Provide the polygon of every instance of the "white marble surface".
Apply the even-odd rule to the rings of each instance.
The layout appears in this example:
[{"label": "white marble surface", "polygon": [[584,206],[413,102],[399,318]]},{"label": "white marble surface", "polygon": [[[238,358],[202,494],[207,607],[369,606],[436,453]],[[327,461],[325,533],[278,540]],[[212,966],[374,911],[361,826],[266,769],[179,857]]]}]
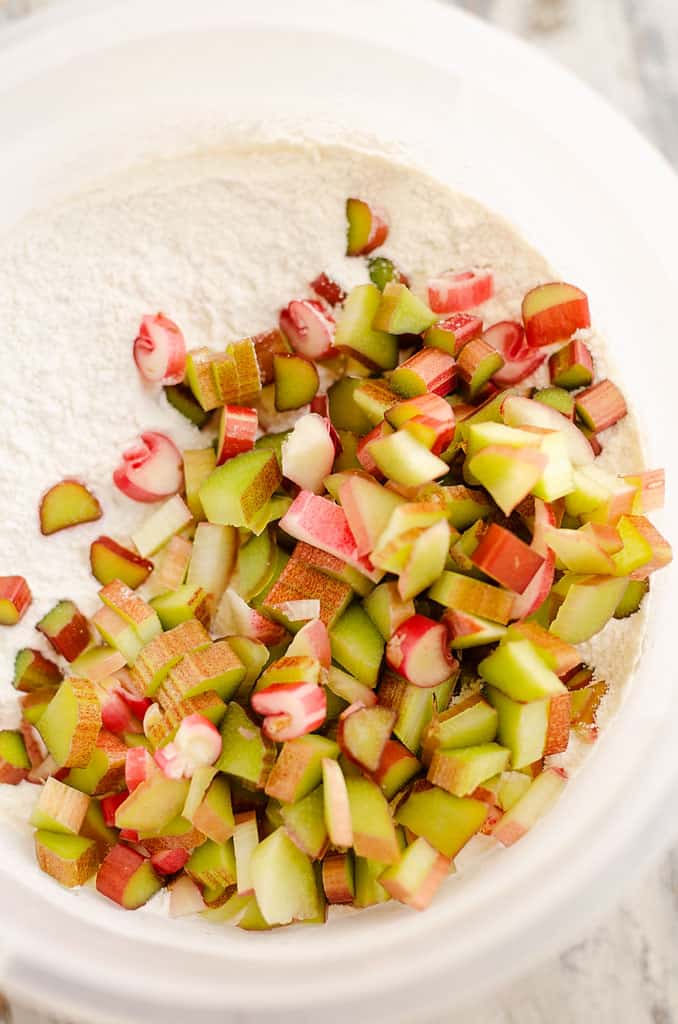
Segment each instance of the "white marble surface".
[{"label": "white marble surface", "polygon": [[[522,979],[480,1005],[454,1014],[454,1024],[678,1024],[678,847],[627,891],[619,892],[620,906],[557,958],[538,965],[528,965]],[[669,160],[678,168],[678,0],[457,0],[459,5],[531,41],[592,84],[662,149]],[[25,14],[29,10],[57,0],[0,0],[0,32],[4,19]],[[13,1024],[51,1024],[48,1019],[16,1009]],[[448,1024],[452,1019],[445,1015],[428,1024]],[[4,1012],[0,1002],[0,1022]]]}]

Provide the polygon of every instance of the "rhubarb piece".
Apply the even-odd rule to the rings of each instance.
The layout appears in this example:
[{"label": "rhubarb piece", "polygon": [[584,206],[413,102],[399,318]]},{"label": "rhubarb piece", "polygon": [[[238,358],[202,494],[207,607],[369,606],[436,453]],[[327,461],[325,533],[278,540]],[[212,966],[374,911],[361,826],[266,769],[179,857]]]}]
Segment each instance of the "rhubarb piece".
[{"label": "rhubarb piece", "polygon": [[375,285],[383,292],[386,286],[391,282],[409,285],[408,279],[395,265],[392,260],[382,256],[377,256],[368,260],[368,270],[371,282]]},{"label": "rhubarb piece", "polygon": [[405,622],[397,630],[386,646],[386,659],[388,664],[412,684],[425,688],[437,687],[452,675],[457,666],[457,662],[450,654],[447,645],[447,631],[445,626],[417,613]]},{"label": "rhubarb piece", "polygon": [[24,740],[21,733],[17,731],[4,730],[0,732],[0,784],[15,785],[27,778],[31,765]]},{"label": "rhubarb piece", "polygon": [[545,560],[530,547],[509,531],[493,522],[484,534],[478,546],[471,556],[472,562],[486,574],[506,588],[522,594]]},{"label": "rhubarb piece", "polygon": [[249,783],[256,788],[264,788],[271,771],[275,757],[275,745],[267,739],[239,705],[230,703],[222,723],[221,730],[223,744],[221,756],[217,763],[218,770]]},{"label": "rhubarb piece", "polygon": [[185,655],[169,672],[157,691],[157,700],[165,710],[188,699],[210,691],[216,692],[222,700],[228,700],[234,695],[245,678],[246,670],[229,641],[219,641],[204,648]]},{"label": "rhubarb piece", "polygon": [[179,327],[169,318],[162,313],[144,316],[140,324],[139,333],[134,342],[133,349],[134,360],[141,375],[149,382],[170,385],[180,384],[183,380],[186,366],[186,348],[183,335]]},{"label": "rhubarb piece", "polygon": [[290,353],[290,346],[284,334],[277,327],[269,331],[253,336],[254,349],[259,368],[261,384],[265,386],[271,383],[274,379],[273,364],[273,359],[276,354]]},{"label": "rhubarb piece", "polygon": [[266,794],[286,804],[300,800],[313,790],[321,781],[323,759],[336,759],[339,754],[339,746],[333,741],[320,735],[310,734],[285,743],[271,772],[265,787]]},{"label": "rhubarb piece", "polygon": [[426,346],[437,348],[455,357],[467,342],[477,337],[482,333],[483,325],[481,318],[465,313],[456,313],[441,320],[427,329],[424,335],[424,342]]},{"label": "rhubarb piece", "polygon": [[115,824],[119,829],[150,832],[161,835],[163,829],[179,815],[185,803],[190,782],[183,780],[168,779],[162,772],[156,772],[137,785],[117,809],[115,815]]},{"label": "rhubarb piece", "polygon": [[313,860],[318,860],[324,855],[328,844],[328,836],[324,814],[323,786],[318,786],[302,799],[291,805],[283,805],[280,810],[281,821],[293,842],[309,857]]},{"label": "rhubarb piece", "polygon": [[411,599],[403,600],[399,595],[397,582],[391,581],[379,585],[364,599],[364,608],[381,634],[384,640],[389,640],[398,627],[409,618],[415,614],[415,608]]},{"label": "rhubarb piece", "polygon": [[353,839],[353,847],[357,855],[379,861],[385,864],[394,864],[399,860],[400,852],[394,825],[386,798],[375,783],[365,778],[354,777],[346,779],[346,786],[350,810]]},{"label": "rhubarb piece", "polygon": [[21,710],[22,715],[26,722],[32,725],[35,725],[44,712],[46,708],[57,692],[57,687],[50,686],[44,687],[25,695],[20,698]]},{"label": "rhubarb piece", "polygon": [[193,392],[183,384],[165,386],[164,393],[168,403],[190,422],[199,429],[205,426],[209,418],[209,413],[204,410],[194,396]]},{"label": "rhubarb piece", "polygon": [[210,595],[199,586],[191,583],[186,583],[171,592],[157,596],[151,599],[151,606],[158,618],[164,630],[171,630],[182,623],[195,618],[204,624],[208,622],[211,614],[213,602]]},{"label": "rhubarb piece", "polygon": [[85,649],[91,643],[91,635],[87,621],[72,601],[64,600],[59,603],[37,623],[37,628],[48,640],[57,653],[69,661],[74,661]]},{"label": "rhubarb piece", "polygon": [[330,418],[335,428],[339,431],[350,431],[362,437],[370,431],[372,424],[354,398],[355,393],[362,383],[360,378],[343,377],[330,387],[327,394]]},{"label": "rhubarb piece", "polygon": [[125,909],[134,910],[144,905],[162,886],[161,880],[155,872],[149,859],[129,847],[118,844],[106,856],[97,873],[96,886],[99,892]]},{"label": "rhubarb piece", "polygon": [[597,714],[602,703],[609,690],[608,684],[603,681],[598,681],[571,692],[571,708],[570,723],[572,728],[579,738],[588,744],[595,741],[598,735],[598,727]]},{"label": "rhubarb piece", "polygon": [[106,644],[122,655],[128,665],[133,665],[142,647],[142,641],[133,626],[111,609],[104,605],[92,618],[92,622]]},{"label": "rhubarb piece", "polygon": [[349,853],[339,853],[326,856],[323,861],[322,868],[322,882],[326,898],[330,904],[343,904],[352,902],[355,894],[353,860]]},{"label": "rhubarb piece", "polygon": [[512,615],[513,595],[499,588],[457,573],[444,571],[428,592],[428,596],[445,607],[506,625]]},{"label": "rhubarb piece", "polygon": [[623,619],[629,617],[638,611],[645,596],[649,590],[649,582],[647,579],[641,580],[631,579],[628,583],[620,599],[614,612],[614,619]]},{"label": "rhubarb piece", "polygon": [[421,771],[422,767],[419,761],[409,750],[396,740],[390,738],[385,745],[377,768],[371,775],[380,788],[389,801],[398,793]]},{"label": "rhubarb piece", "polygon": [[470,489],[462,485],[444,487],[441,495],[447,518],[453,528],[463,530],[473,525],[480,520],[488,517],[493,509],[490,501],[483,491]]},{"label": "rhubarb piece", "polygon": [[551,382],[556,386],[570,390],[587,387],[593,382],[593,361],[590,351],[583,341],[574,338],[569,343],[550,356],[548,365]]},{"label": "rhubarb piece", "polygon": [[472,400],[478,396],[491,378],[501,370],[504,365],[504,359],[498,350],[482,338],[477,338],[468,342],[459,353],[457,364],[459,376],[465,386],[468,396]]},{"label": "rhubarb piece", "polygon": [[549,406],[559,412],[570,420],[574,420],[575,406],[575,400],[573,395],[568,391],[562,388],[553,386],[542,389],[534,392],[533,399]]},{"label": "rhubarb piece", "polygon": [[62,672],[54,662],[44,656],[40,651],[30,648],[23,648],[17,653],[14,664],[14,673],[13,684],[16,689],[27,694],[52,686],[57,686],[63,678]]},{"label": "rhubarb piece", "polygon": [[66,888],[74,888],[83,885],[99,868],[100,859],[98,847],[93,839],[72,835],[65,835],[45,830],[38,830],[34,837],[36,857],[38,864],[42,871],[49,875]]},{"label": "rhubarb piece", "polygon": [[665,489],[665,474],[663,469],[652,470],[626,476],[622,478],[624,482],[636,488],[632,506],[629,510],[633,515],[642,515],[664,507]]},{"label": "rhubarb piece", "polygon": [[104,585],[118,579],[133,590],[139,587],[148,577],[153,570],[153,563],[114,541],[111,537],[101,536],[91,543],[90,552],[90,562],[92,573],[96,579]]},{"label": "rhubarb piece", "polygon": [[363,411],[368,418],[371,425],[376,426],[383,420],[385,414],[398,400],[398,396],[385,379],[368,379],[361,382],[354,392],[354,401]]},{"label": "rhubarb piece", "polygon": [[492,296],[494,289],[494,282],[491,270],[474,268],[461,271],[446,271],[428,281],[428,298],[431,309],[436,313],[449,313],[462,312],[480,305]]},{"label": "rhubarb piece", "polygon": [[322,271],[315,279],[310,282],[310,287],[317,295],[331,306],[335,306],[340,304],[344,301],[346,294],[339,284]]},{"label": "rhubarb piece", "polygon": [[173,875],[182,870],[189,858],[188,850],[180,849],[170,849],[168,850],[163,850],[151,855],[151,864],[158,874],[165,876]]},{"label": "rhubarb piece", "polygon": [[405,850],[399,863],[387,869],[379,878],[379,882],[394,899],[416,910],[423,910],[427,908],[439,887],[452,870],[451,861],[436,850],[421,836]]},{"label": "rhubarb piece", "polygon": [[155,510],[151,516],[142,523],[132,535],[132,539],[139,553],[144,557],[154,554],[173,537],[192,522],[191,512],[183,500],[179,495],[175,495]]},{"label": "rhubarb piece", "polygon": [[236,873],[235,858],[233,842],[229,840],[226,844],[218,844],[208,840],[193,851],[185,869],[188,875],[205,889],[223,889],[236,883]]},{"label": "rhubarb piece", "polygon": [[537,347],[549,345],[569,339],[576,330],[590,327],[590,316],[588,300],[584,292],[572,285],[560,282],[553,282],[538,286],[527,293],[522,301],[522,316],[528,344]]},{"label": "rhubarb piece", "polygon": [[337,740],[342,751],[350,760],[367,772],[374,772],[378,769],[386,744],[389,740],[396,717],[395,711],[379,706],[373,707],[358,707],[353,710],[349,707],[340,717]]},{"label": "rhubarb piece", "polygon": [[616,531],[622,543],[622,548],[611,556],[617,576],[629,574],[633,579],[645,579],[653,572],[669,564],[672,559],[672,549],[668,542],[644,516],[626,516],[622,515],[616,525]]},{"label": "rhubarb piece", "polygon": [[162,628],[158,617],[151,606],[138,596],[132,592],[130,588],[117,579],[102,588],[99,592],[99,596],[103,603],[115,612],[126,622],[130,624],[143,644],[147,643],[160,633]]},{"label": "rhubarb piece", "polygon": [[512,427],[534,427],[563,434],[567,442],[568,457],[574,467],[587,467],[594,460],[594,454],[590,444],[581,432],[568,418],[546,404],[516,395],[510,395],[501,402],[501,413],[505,423]]},{"label": "rhubarb piece", "polygon": [[353,676],[332,665],[327,676],[325,684],[328,690],[338,698],[342,705],[340,710],[344,710],[344,705],[362,704],[366,707],[372,707],[378,702],[374,690],[366,686]]},{"label": "rhubarb piece", "polygon": [[502,388],[513,386],[532,374],[539,368],[545,359],[545,355],[537,351],[526,342],[523,326],[515,321],[500,321],[484,331],[482,338],[502,356],[504,364],[493,376],[493,383]]},{"label": "rhubarb piece", "polygon": [[251,873],[251,864],[252,854],[258,845],[259,841],[256,812],[250,811],[236,816],[235,828],[233,838],[236,867],[237,891],[239,895],[249,895],[254,891]]},{"label": "rhubarb piece", "polygon": [[229,345],[226,352],[211,359],[210,366],[219,401],[221,405],[233,404],[243,406],[250,406],[261,391],[261,376],[254,343],[251,338],[245,338]]},{"label": "rhubarb piece", "polygon": [[433,754],[427,776],[428,780],[435,785],[456,796],[463,797],[472,794],[481,783],[506,769],[509,763],[510,751],[506,748],[492,742],[479,745],[453,749],[438,749]]},{"label": "rhubarb piece", "polygon": [[259,678],[256,687],[257,693],[275,684],[319,683],[321,678],[320,672],[321,666],[318,660],[308,655],[292,655],[288,653],[283,657],[272,662]]},{"label": "rhubarb piece", "polygon": [[[296,353],[305,358],[303,362],[289,364],[290,375],[294,366],[303,368],[304,364],[315,369],[309,360],[320,360],[333,354],[334,320],[326,311],[322,304],[314,300],[294,300],[280,314],[280,328]],[[284,354],[275,354],[273,358],[276,383],[276,409],[296,408],[308,402],[317,389],[318,377],[315,373],[315,389],[310,397],[294,405],[278,405],[278,360],[286,358]],[[290,398],[294,394],[294,382],[290,376],[288,383]]]},{"label": "rhubarb piece", "polygon": [[445,709],[448,704],[456,677],[455,673],[437,687],[426,689],[413,685],[391,672],[385,674],[379,688],[379,697],[380,703],[396,711],[397,716],[393,731],[395,736],[415,755],[419,750],[424,732],[436,709]]},{"label": "rhubarb piece", "polygon": [[226,358],[215,353],[204,347],[187,352],[185,380],[203,410],[208,411],[217,408],[222,403],[213,371],[213,365],[217,360]]},{"label": "rhubarb piece", "polygon": [[521,501],[534,489],[543,475],[547,465],[547,457],[542,453],[529,448],[516,448],[500,445],[489,445],[472,457],[468,463],[468,468],[475,479],[487,489],[506,516],[510,515]]},{"label": "rhubarb piece", "polygon": [[284,828],[279,828],[256,847],[250,858],[250,876],[258,905],[265,920],[270,925],[281,924],[313,918],[317,914],[318,896],[316,878],[310,861],[290,839]]},{"label": "rhubarb piece", "polygon": [[371,441],[367,446],[367,450],[381,472],[396,483],[415,487],[445,475],[448,471],[448,465],[430,451],[406,430],[400,430],[387,436]]},{"label": "rhubarb piece", "polygon": [[524,639],[530,641],[548,666],[562,679],[569,679],[570,674],[581,665],[581,656],[578,650],[570,644],[566,643],[532,620],[512,624],[507,631],[507,640]]},{"label": "rhubarb piece", "polygon": [[376,861],[364,858],[354,857],[355,890],[354,905],[359,908],[364,908],[388,901],[391,897],[381,885],[378,879],[388,866]]},{"label": "rhubarb piece", "polygon": [[621,391],[609,380],[605,379],[579,393],[575,397],[575,406],[577,414],[585,426],[597,434],[613,425],[627,415],[627,407]]},{"label": "rhubarb piece", "polygon": [[39,512],[41,533],[49,535],[68,528],[97,520],[102,517],[102,509],[96,497],[79,480],[67,479],[55,485],[44,494],[41,500]]},{"label": "rhubarb piece", "polygon": [[316,547],[346,562],[376,582],[380,576],[365,557],[360,556],[344,510],[330,500],[306,491],[301,491],[290,508],[280,522],[280,527],[293,537]]},{"label": "rhubarb piece", "polygon": [[346,255],[351,256],[366,255],[384,243],[388,235],[389,229],[387,215],[380,207],[371,204],[364,200],[352,197],[346,200],[346,215],[348,224],[347,233],[347,246]]},{"label": "rhubarb piece", "polygon": [[548,767],[535,778],[527,791],[499,821],[492,831],[492,835],[505,846],[513,845],[519,839],[550,809],[559,797],[567,782],[567,775],[562,769],[555,767]]},{"label": "rhubarb piece", "polygon": [[331,627],[329,631],[333,658],[348,671],[354,675],[365,685],[372,688],[376,685],[384,650],[384,640],[362,607],[354,602]]},{"label": "rhubarb piece", "polygon": [[48,778],[41,790],[39,799],[33,809],[29,823],[36,828],[69,835],[77,835],[83,823],[89,803],[89,796],[60,782],[55,778]]},{"label": "rhubarb piece", "polygon": [[192,778],[196,770],[201,767],[214,765],[222,751],[222,737],[213,724],[200,714],[193,714],[183,718],[173,741],[155,752],[155,760],[165,775],[171,779]]},{"label": "rhubarb piece", "polygon": [[[92,796],[108,794],[122,789],[125,785],[125,775],[127,748],[124,742],[107,729],[104,715],[104,727],[97,738],[96,746],[87,767],[71,768],[65,780],[68,785],[81,792]],[[50,824],[37,827],[54,828]]]},{"label": "rhubarb piece", "polygon": [[343,309],[336,326],[335,344],[338,349],[354,357],[371,370],[393,370],[398,363],[398,343],[396,337],[385,332],[376,330],[371,326],[381,301],[381,293],[373,283],[354,287],[346,298]]},{"label": "rhubarb piece", "polygon": [[272,580],[275,569],[276,559],[276,548],[270,531],[266,530],[258,536],[254,536],[238,549],[235,571],[230,584],[245,601],[250,601],[261,593]]},{"label": "rhubarb piece", "polygon": [[476,615],[454,609],[450,609],[443,614],[441,620],[448,629],[449,641],[451,648],[459,650],[490,644],[501,640],[506,632],[505,627]]},{"label": "rhubarb piece", "polygon": [[314,731],[322,725],[326,717],[326,697],[323,688],[311,682],[273,684],[252,694],[251,702],[253,709],[265,718],[262,727],[264,735],[279,742],[285,742]]},{"label": "rhubarb piece", "polygon": [[[427,393],[397,403],[386,410],[386,417],[390,425],[395,428],[403,427],[435,454],[439,454],[447,449],[454,437],[455,419],[453,410],[449,403],[436,394]],[[387,430],[379,435],[375,435],[373,439],[391,432]]]},{"label": "rhubarb piece", "polygon": [[215,469],[217,457],[213,448],[209,447],[192,450],[184,450],[183,455],[183,469],[186,499],[186,503],[192,515],[197,522],[205,519],[205,514],[199,496],[199,491],[202,484]]},{"label": "rhubarb piece", "polygon": [[527,640],[513,640],[503,643],[479,664],[478,671],[483,679],[514,700],[523,701],[539,701],[564,692],[566,688],[556,675],[546,665],[533,645]]},{"label": "rhubarb piece", "polygon": [[615,564],[612,558],[602,548],[592,535],[583,530],[559,529],[547,528],[545,535],[546,543],[554,551],[559,564],[559,568],[565,568],[573,572],[587,574],[615,574]]},{"label": "rhubarb piece", "polygon": [[373,321],[373,328],[396,335],[411,334],[420,334],[436,322],[437,318],[421,299],[414,295],[405,284],[391,280],[383,286],[381,300]]},{"label": "rhubarb piece", "polygon": [[424,733],[422,747],[422,761],[428,765],[434,752],[439,749],[446,750],[478,746],[492,743],[497,735],[498,721],[497,711],[477,693],[453,704],[448,710],[433,716]]},{"label": "rhubarb piece", "polygon": [[263,449],[255,450],[237,456],[215,470],[201,485],[199,495],[208,521],[223,525],[244,526],[249,528],[281,482],[281,474],[274,452]]},{"label": "rhubarb piece", "polygon": [[320,619],[314,619],[306,624],[295,636],[287,650],[287,657],[308,657],[320,663],[322,667],[329,669],[331,664],[331,650],[328,629]]},{"label": "rhubarb piece", "polygon": [[251,450],[254,446],[258,428],[258,416],[256,410],[251,408],[233,405],[225,405],[220,412],[216,464],[220,465],[239,454]]},{"label": "rhubarb piece", "polygon": [[239,539],[237,530],[233,527],[204,522],[197,525],[189,564],[186,577],[186,584],[200,588],[210,595],[214,602],[218,602],[231,579],[238,554]]},{"label": "rhubarb piece", "polygon": [[589,575],[565,577],[566,594],[550,627],[550,631],[563,640],[572,644],[584,642],[599,632],[614,614],[616,608],[626,588],[627,580],[623,578],[613,578],[605,576]]},{"label": "rhubarb piece", "polygon": [[331,436],[329,421],[314,413],[310,413],[303,416],[297,421],[293,430],[287,437],[282,446],[282,469],[283,475],[304,490],[320,494],[323,490],[323,481],[331,472],[335,457],[335,446]]},{"label": "rhubarb piece", "polygon": [[405,566],[401,571],[398,582],[398,591],[401,598],[407,600],[415,597],[431,585],[441,574],[447,561],[451,536],[448,521],[443,520],[422,531],[413,541]]},{"label": "rhubarb piece", "polygon": [[114,797],[110,797],[99,800],[94,798],[90,799],[88,810],[80,830],[80,835],[86,838],[94,840],[99,850],[103,856],[117,841],[118,833],[111,826],[114,821],[114,812],[110,819],[104,814],[103,805],[105,800],[114,800],[119,799],[121,803],[123,794],[118,794]]},{"label": "rhubarb piece", "polygon": [[229,637],[242,636],[257,640],[272,647],[282,643],[287,635],[284,627],[271,620],[275,614],[266,605],[265,610],[270,619],[257,610],[250,608],[234,590],[228,587],[222,596],[212,620],[212,630],[219,635]]},{"label": "rhubarb piece", "polygon": [[292,563],[300,562],[319,571],[321,575],[327,576],[334,580],[349,584],[350,588],[354,593],[363,597],[370,593],[373,588],[373,583],[361,572],[345,562],[340,558],[304,542],[299,542],[295,548]]},{"label": "rhubarb piece", "polygon": [[429,392],[443,397],[455,388],[457,372],[457,364],[452,356],[438,349],[425,347],[400,365],[390,376],[390,386],[396,393],[404,398],[412,398]]},{"label": "rhubarb piece", "polygon": [[161,433],[149,431],[142,433],[133,446],[123,452],[121,465],[114,472],[113,479],[116,486],[127,496],[136,501],[148,503],[158,501],[175,494],[181,489],[183,482],[181,454],[170,438]]},{"label": "rhubarb piece", "polygon": [[101,708],[94,684],[87,680],[71,677],[65,679],[36,725],[40,734],[50,753],[60,767],[74,768],[87,766],[94,752],[101,725]]},{"label": "rhubarb piece", "polygon": [[471,798],[454,796],[437,787],[415,787],[405,801],[400,804],[396,812],[396,821],[407,828],[417,836],[423,837],[434,849],[449,859],[453,859],[473,835],[481,829],[488,815],[489,809],[484,802]]},{"label": "rhubarb piece", "polygon": [[235,820],[232,808],[231,792],[228,780],[225,776],[218,774],[208,787],[199,805],[190,818],[194,826],[209,839],[218,844],[225,844],[231,837],[235,829]]},{"label": "rhubarb piece", "polygon": [[388,524],[393,510],[403,503],[403,498],[387,490],[375,481],[353,474],[339,486],[339,497],[347,519],[350,530],[355,539],[358,556],[367,555],[373,550],[380,536]]},{"label": "rhubarb piece", "polygon": [[284,354],[274,356],[275,408],[280,412],[298,409],[308,404],[317,393],[319,382],[317,370],[313,362],[303,356],[296,354]]}]

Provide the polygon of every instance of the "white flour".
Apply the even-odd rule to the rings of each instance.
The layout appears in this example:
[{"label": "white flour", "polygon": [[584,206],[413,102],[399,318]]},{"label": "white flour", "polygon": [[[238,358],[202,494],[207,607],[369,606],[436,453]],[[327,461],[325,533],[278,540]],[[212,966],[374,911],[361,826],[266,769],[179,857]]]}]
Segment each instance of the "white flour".
[{"label": "white flour", "polygon": [[[45,647],[32,627],[58,598],[71,597],[88,614],[96,605],[97,586],[88,569],[89,543],[102,531],[122,540],[149,511],[124,497],[112,486],[111,475],[123,449],[144,429],[165,430],[181,448],[201,446],[207,441],[164,401],[157,389],[143,385],[131,357],[132,343],[141,315],[161,310],[181,324],[189,346],[223,347],[228,341],[274,326],[279,309],[293,298],[309,295],[307,283],[323,269],[347,288],[367,279],[364,260],[345,259],[345,197],[353,193],[377,200],[390,212],[391,232],[383,251],[419,282],[430,272],[473,264],[493,266],[498,293],[482,310],[486,323],[518,315],[523,292],[551,275],[546,263],[505,222],[415,170],[342,147],[314,147],[309,145],[220,152],[145,168],[28,220],[0,245],[0,311],[3,394],[0,416],[4,455],[0,468],[0,574],[25,574],[35,601],[19,627],[0,630],[0,711],[12,693],[10,683],[14,651],[24,645]],[[106,514],[99,522],[46,538],[39,533],[37,511],[41,493],[69,474],[78,476],[96,492]],[[618,694],[638,654],[643,616],[629,622],[611,624],[590,647],[601,677],[608,677]],[[605,463],[627,473],[641,467],[637,434],[631,418],[605,435]],[[13,798],[3,786],[0,820]],[[600,342],[593,338],[592,346],[602,367]],[[572,763],[580,757],[575,745],[565,760]]]}]

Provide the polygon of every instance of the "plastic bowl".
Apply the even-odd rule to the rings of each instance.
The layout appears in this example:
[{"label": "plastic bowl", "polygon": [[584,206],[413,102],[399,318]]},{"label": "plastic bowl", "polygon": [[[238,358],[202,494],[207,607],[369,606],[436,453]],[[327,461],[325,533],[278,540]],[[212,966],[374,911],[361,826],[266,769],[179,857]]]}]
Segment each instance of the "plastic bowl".
[{"label": "plastic bowl", "polygon": [[[425,0],[326,4],[311,2],[125,0],[116,4],[65,4],[6,34],[0,53],[0,230],[49,199],[153,154],[261,135],[274,139],[302,129],[310,139],[344,138],[349,127],[355,145],[403,155],[505,215],[569,278],[585,283],[644,426],[650,464],[666,466],[671,481],[678,478],[674,423],[677,351],[670,337],[678,284],[674,246],[678,232],[678,189],[671,171],[645,142],[587,89],[528,49],[459,12]],[[674,651],[676,576],[669,570],[656,581],[642,664],[617,717],[554,811],[519,844],[448,885],[429,911],[419,916],[392,905],[340,919],[323,929],[299,927],[260,935],[122,912],[112,905],[91,905],[26,872],[9,836],[0,836],[0,964],[5,991],[20,1002],[87,1021],[144,1022],[288,1021],[399,1020],[476,998],[555,948],[616,895],[626,880],[670,838],[672,823],[665,810],[677,780],[678,704]],[[677,522],[675,489],[671,487],[666,522]]]}]

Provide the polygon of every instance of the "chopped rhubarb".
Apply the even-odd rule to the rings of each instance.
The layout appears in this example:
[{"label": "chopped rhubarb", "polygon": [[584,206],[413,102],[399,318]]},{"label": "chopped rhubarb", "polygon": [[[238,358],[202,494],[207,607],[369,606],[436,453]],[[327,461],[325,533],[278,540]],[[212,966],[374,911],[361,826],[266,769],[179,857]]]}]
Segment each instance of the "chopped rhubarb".
[{"label": "chopped rhubarb", "polygon": [[437,313],[449,313],[462,312],[476,307],[491,297],[494,290],[494,281],[492,271],[487,269],[469,269],[461,271],[447,271],[428,281],[428,299],[431,309]]},{"label": "chopped rhubarb", "polygon": [[590,316],[588,300],[584,292],[572,285],[559,282],[555,282],[537,286],[525,295],[522,305],[522,315],[528,344],[536,347],[549,345],[569,339],[577,329],[588,328],[590,324]]},{"label": "chopped rhubarb", "polygon": [[103,514],[98,499],[78,480],[66,479],[55,485],[44,494],[41,500],[39,512],[41,532],[45,535],[50,535],[56,532],[82,524],[98,520]]},{"label": "chopped rhubarb", "polygon": [[179,384],[183,381],[186,364],[186,348],[183,334],[178,326],[161,312],[155,315],[148,315],[143,317],[133,349],[134,360],[142,376],[149,382],[171,385]]},{"label": "chopped rhubarb", "polygon": [[118,579],[134,590],[145,582],[153,570],[153,562],[141,557],[138,553],[127,548],[106,536],[101,536],[91,543],[90,552],[90,564],[93,576],[104,585]]},{"label": "chopped rhubarb", "polygon": [[611,380],[605,379],[579,393],[575,396],[575,406],[577,414],[584,424],[596,434],[608,428],[627,415],[627,405],[621,392]]},{"label": "chopped rhubarb", "polygon": [[37,629],[47,638],[54,649],[68,661],[72,662],[80,655],[91,642],[91,635],[89,626],[85,618],[72,601],[65,600],[60,602],[37,623]]},{"label": "chopped rhubarb", "polygon": [[341,304],[345,298],[346,294],[340,285],[326,274],[322,271],[314,280],[310,282],[310,287],[317,295],[331,306],[335,306]]},{"label": "chopped rhubarb", "polygon": [[346,204],[346,213],[348,224],[347,247],[346,252],[348,256],[356,256],[368,254],[384,243],[388,235],[389,227],[386,213],[379,207],[357,198],[348,198]]},{"label": "chopped rhubarb", "polygon": [[466,343],[481,335],[483,328],[482,318],[463,312],[446,317],[430,327],[424,334],[424,344],[447,352],[453,356],[457,356]]},{"label": "chopped rhubarb", "polygon": [[423,615],[417,614],[404,622],[396,631],[386,646],[386,660],[391,667],[411,683],[419,687],[428,688],[437,686],[453,675],[458,663],[449,651],[447,630],[444,624],[437,623]]},{"label": "chopped rhubarb", "polygon": [[54,662],[47,658],[38,650],[31,648],[22,648],[15,657],[13,685],[17,690],[27,693],[38,691],[44,688],[58,685],[63,677],[62,672]]},{"label": "chopped rhubarb", "polygon": [[326,699],[324,689],[316,684],[307,683],[284,683],[274,684],[252,695],[251,702],[255,711],[264,717],[263,730],[268,737],[279,742],[290,740],[314,731],[322,725],[326,716]]},{"label": "chopped rhubarb", "polygon": [[471,556],[473,563],[485,573],[506,588],[519,594],[523,593],[532,579],[543,564],[544,559],[515,535],[497,524],[493,523],[488,527],[479,544]]},{"label": "chopped rhubarb", "polygon": [[288,340],[295,352],[311,360],[326,358],[333,353],[335,321],[320,303],[314,300],[294,300],[280,313],[280,329]]},{"label": "chopped rhubarb", "polygon": [[633,499],[633,504],[630,510],[634,515],[645,515],[650,512],[664,507],[665,491],[665,472],[662,468],[625,476],[621,478],[636,489],[636,493]]},{"label": "chopped rhubarb", "polygon": [[484,341],[493,347],[503,358],[504,364],[492,377],[493,382],[500,387],[509,387],[519,383],[536,371],[544,361],[545,355],[539,352],[535,352],[534,348],[527,344],[523,327],[520,323],[513,321],[501,321],[486,329],[482,336]]},{"label": "chopped rhubarb", "polygon": [[149,431],[141,434],[136,444],[125,451],[122,456],[122,462],[113,475],[114,484],[127,496],[136,501],[148,503],[155,502],[173,495],[181,489],[183,481],[182,462],[181,454],[173,442],[164,434]]},{"label": "chopped rhubarb", "polygon": [[590,351],[584,342],[579,339],[572,339],[568,344],[550,356],[548,365],[550,378],[553,385],[570,390],[589,386],[593,379],[593,359]]},{"label": "chopped rhubarb", "polygon": [[196,770],[201,766],[214,764],[220,756],[222,748],[222,739],[220,733],[210,721],[198,714],[192,714],[183,719],[173,741],[156,752],[155,759],[164,774],[171,779],[192,778]]},{"label": "chopped rhubarb", "polygon": [[257,435],[258,427],[258,415],[255,409],[231,405],[227,405],[221,410],[219,422],[219,433],[217,443],[217,455],[216,464],[220,465],[229,459],[241,453],[252,449]]},{"label": "chopped rhubarb", "polygon": [[429,392],[438,395],[444,396],[454,389],[457,372],[457,365],[453,357],[447,353],[435,348],[423,348],[399,366],[393,373],[390,379],[390,386],[399,395],[405,398],[409,398]]},{"label": "chopped rhubarb", "polygon": [[314,413],[308,413],[300,418],[284,442],[282,448],[282,467],[283,475],[304,490],[320,494],[323,490],[323,481],[331,473],[335,457],[335,446],[331,435],[330,421]]},{"label": "chopped rhubarb", "polygon": [[261,382],[262,386],[272,383],[274,379],[274,368],[273,364],[274,356],[291,352],[290,346],[285,336],[279,328],[274,329],[252,337],[256,357],[259,368]]},{"label": "chopped rhubarb", "polygon": [[31,591],[25,578],[21,576],[0,576],[0,624],[9,626],[17,624],[25,613],[32,601]]},{"label": "chopped rhubarb", "polygon": [[504,365],[504,358],[498,350],[481,337],[472,340],[466,344],[459,354],[458,359],[458,372],[467,389],[468,397],[472,400],[476,399],[481,393],[492,377],[498,373]]}]

